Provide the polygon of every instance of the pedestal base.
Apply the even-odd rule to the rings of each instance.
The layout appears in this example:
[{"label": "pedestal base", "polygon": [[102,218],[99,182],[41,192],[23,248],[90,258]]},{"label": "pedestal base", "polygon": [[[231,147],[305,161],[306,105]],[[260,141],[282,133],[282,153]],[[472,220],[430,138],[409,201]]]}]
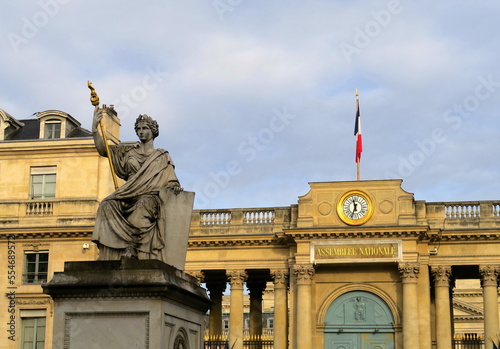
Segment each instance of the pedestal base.
[{"label": "pedestal base", "polygon": [[123,259],[118,261],[66,262],[64,272],[56,273],[50,282],[43,285],[44,293],[48,294],[55,300],[53,349],[83,349],[104,348],[108,349],[143,348],[202,349],[207,310],[211,308],[212,304],[204,289],[198,286],[196,279],[171,266],[156,260]]}]

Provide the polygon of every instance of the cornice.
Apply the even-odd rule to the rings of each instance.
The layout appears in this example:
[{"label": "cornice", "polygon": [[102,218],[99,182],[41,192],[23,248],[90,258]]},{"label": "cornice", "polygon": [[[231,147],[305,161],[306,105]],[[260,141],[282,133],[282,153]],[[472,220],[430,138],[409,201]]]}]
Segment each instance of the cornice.
[{"label": "cornice", "polygon": [[16,240],[50,239],[71,238],[87,238],[92,235],[93,227],[69,227],[61,228],[55,227],[53,228],[47,228],[43,230],[38,228],[19,228],[5,229],[5,232],[0,232],[0,240],[6,240],[14,236]]},{"label": "cornice", "polygon": [[221,247],[244,246],[267,246],[271,245],[276,246],[288,246],[288,240],[273,234],[267,237],[260,235],[251,235],[253,236],[244,235],[236,236],[238,235],[212,236],[191,236],[188,241],[188,248],[206,248]]},{"label": "cornice", "polygon": [[455,315],[454,317],[454,321],[457,322],[483,322],[484,320],[484,316],[465,315]]},{"label": "cornice", "polygon": [[315,227],[307,228],[285,229],[285,235],[301,240],[314,239],[340,239],[363,238],[417,238],[421,239],[428,238],[430,228],[427,226],[383,226],[379,227],[370,226],[366,227]]},{"label": "cornice", "polygon": [[481,241],[500,240],[500,230],[493,228],[465,230],[443,230],[441,237],[441,241]]},{"label": "cornice", "polygon": [[479,316],[483,317],[484,313],[483,309],[465,302],[458,300],[454,299],[456,300],[453,300],[453,307],[469,313],[470,314],[464,315],[459,315],[462,316]]}]

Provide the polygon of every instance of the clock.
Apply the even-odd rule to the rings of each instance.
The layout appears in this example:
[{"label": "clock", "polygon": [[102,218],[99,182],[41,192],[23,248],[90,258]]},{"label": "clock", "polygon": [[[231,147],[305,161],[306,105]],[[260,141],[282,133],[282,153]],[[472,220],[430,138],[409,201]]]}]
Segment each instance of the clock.
[{"label": "clock", "polygon": [[365,193],[359,190],[352,190],[345,193],[340,199],[337,204],[337,212],[340,219],[345,223],[349,225],[359,225],[363,224],[368,221],[371,217],[373,213],[373,207],[371,198]]}]

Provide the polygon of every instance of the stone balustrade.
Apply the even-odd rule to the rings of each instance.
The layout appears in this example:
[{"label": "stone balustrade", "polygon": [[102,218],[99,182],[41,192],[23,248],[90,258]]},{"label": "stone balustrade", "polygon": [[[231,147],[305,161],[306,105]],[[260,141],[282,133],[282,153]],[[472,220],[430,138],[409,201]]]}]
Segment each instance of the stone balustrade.
[{"label": "stone balustrade", "polygon": [[292,221],[292,213],[296,210],[295,206],[289,207],[251,208],[223,209],[194,210],[191,223],[191,235],[213,235],[236,234],[270,234],[282,231],[282,229],[291,227]]},{"label": "stone balustrade", "polygon": [[93,225],[99,202],[94,199],[50,199],[48,200],[30,200],[8,201],[0,201],[0,226],[5,227],[27,227],[39,225],[42,218],[45,226],[73,225]]},{"label": "stone balustrade", "polygon": [[[195,210],[193,212],[191,227],[191,235],[251,234],[261,232],[269,233],[296,226],[297,222],[296,205],[287,207],[221,209]],[[500,201],[473,201],[451,202],[431,202],[417,201],[416,210],[419,224],[428,225],[433,229],[486,228],[500,227]]]}]

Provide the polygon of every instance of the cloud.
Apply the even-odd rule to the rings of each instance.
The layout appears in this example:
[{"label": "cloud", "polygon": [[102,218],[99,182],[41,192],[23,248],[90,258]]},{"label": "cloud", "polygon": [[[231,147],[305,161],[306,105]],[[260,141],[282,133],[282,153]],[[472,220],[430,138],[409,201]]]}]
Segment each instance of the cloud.
[{"label": "cloud", "polygon": [[[362,179],[386,179],[388,173],[404,180],[403,187],[421,199],[432,201],[491,199],[499,162],[494,150],[500,129],[498,118],[500,73],[498,66],[500,39],[494,33],[499,30],[500,5],[492,0],[478,4],[444,1],[430,5],[407,1],[350,1],[235,2],[221,14],[212,1],[152,1],[137,4],[114,1],[96,3],[79,0],[43,0],[33,3],[9,3],[4,6],[5,20],[0,23],[2,54],[0,58],[0,107],[19,119],[40,111],[54,108],[68,112],[89,129],[92,112],[85,81],[92,80],[103,103],[112,104],[121,111],[123,140],[134,140],[133,121],[140,112],[152,115],[160,122],[160,135],[155,145],[170,150],[184,188],[198,191],[197,207],[234,207],[288,205],[307,192],[309,181],[351,180],[355,178],[354,149],[354,88],[360,89],[362,123],[365,146],[362,158]],[[277,125],[276,112],[294,115],[286,125]],[[482,87],[483,99],[476,96],[481,79],[491,80],[488,87]],[[9,39],[10,32],[24,39],[16,48]],[[346,57],[344,45],[351,45],[355,50]],[[25,36],[31,22],[34,35]]]}]

